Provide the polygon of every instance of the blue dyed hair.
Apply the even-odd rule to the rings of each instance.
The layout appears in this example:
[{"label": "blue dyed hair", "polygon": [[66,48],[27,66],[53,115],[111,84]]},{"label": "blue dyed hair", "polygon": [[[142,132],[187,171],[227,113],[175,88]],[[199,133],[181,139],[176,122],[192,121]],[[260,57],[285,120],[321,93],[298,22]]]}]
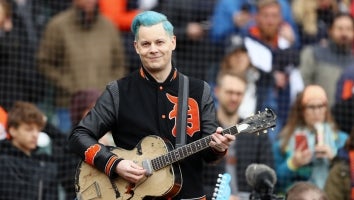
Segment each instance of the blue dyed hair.
[{"label": "blue dyed hair", "polygon": [[172,36],[174,35],[173,30],[173,26],[168,20],[166,16],[160,13],[153,11],[145,11],[140,13],[134,18],[134,19],[131,26],[131,30],[135,36],[135,39],[138,39],[138,31],[141,25],[142,26],[150,26],[162,23],[163,25],[164,30],[168,33],[168,35]]}]

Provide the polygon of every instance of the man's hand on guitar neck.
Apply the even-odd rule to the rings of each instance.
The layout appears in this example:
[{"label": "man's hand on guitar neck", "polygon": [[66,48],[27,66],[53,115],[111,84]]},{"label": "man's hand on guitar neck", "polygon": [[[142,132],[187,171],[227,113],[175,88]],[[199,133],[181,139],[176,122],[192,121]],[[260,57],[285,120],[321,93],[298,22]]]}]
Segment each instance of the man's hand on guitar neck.
[{"label": "man's hand on guitar neck", "polygon": [[215,133],[212,134],[212,139],[210,143],[209,142],[209,146],[213,148],[215,151],[220,152],[224,152],[228,149],[230,145],[236,138],[234,135],[228,134],[224,134],[223,136],[222,131],[223,129],[220,127],[218,127]]},{"label": "man's hand on guitar neck", "polygon": [[136,183],[145,178],[145,176],[146,170],[142,167],[130,160],[121,160],[116,167],[116,172],[117,172],[119,176],[132,183]]},{"label": "man's hand on guitar neck", "polygon": [[[146,178],[146,169],[145,169],[137,164],[130,160],[121,160],[116,167],[116,172],[119,176],[128,181],[132,183],[137,183],[141,181],[145,178]],[[212,147],[216,152],[220,152],[220,153],[224,152],[228,149],[230,145],[236,138],[234,135],[228,134],[223,135],[222,132],[223,129],[220,127],[218,127],[215,133],[212,134],[212,139],[208,146]]]}]

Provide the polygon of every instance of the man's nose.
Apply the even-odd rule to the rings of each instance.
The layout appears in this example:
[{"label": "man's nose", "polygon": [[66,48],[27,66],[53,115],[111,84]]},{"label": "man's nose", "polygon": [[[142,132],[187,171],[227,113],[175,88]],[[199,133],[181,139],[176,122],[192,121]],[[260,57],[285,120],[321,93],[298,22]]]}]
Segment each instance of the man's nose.
[{"label": "man's nose", "polygon": [[151,44],[150,47],[150,52],[156,52],[157,50],[157,45],[155,44]]}]

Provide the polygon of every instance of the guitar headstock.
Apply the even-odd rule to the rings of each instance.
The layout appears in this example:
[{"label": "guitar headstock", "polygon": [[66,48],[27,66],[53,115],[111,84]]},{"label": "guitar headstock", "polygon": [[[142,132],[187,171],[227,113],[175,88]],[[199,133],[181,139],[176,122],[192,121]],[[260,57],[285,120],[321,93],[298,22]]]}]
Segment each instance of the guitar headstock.
[{"label": "guitar headstock", "polygon": [[217,180],[216,186],[213,195],[212,200],[228,200],[231,194],[231,189],[229,184],[230,184],[231,179],[231,175],[227,173],[223,173],[225,174],[219,174],[219,176]]},{"label": "guitar headstock", "polygon": [[237,127],[239,133],[244,133],[242,132],[248,133],[252,133],[267,132],[267,128],[272,128],[276,126],[276,114],[271,109],[267,108],[262,112],[258,112],[258,113],[247,118],[242,121]]}]

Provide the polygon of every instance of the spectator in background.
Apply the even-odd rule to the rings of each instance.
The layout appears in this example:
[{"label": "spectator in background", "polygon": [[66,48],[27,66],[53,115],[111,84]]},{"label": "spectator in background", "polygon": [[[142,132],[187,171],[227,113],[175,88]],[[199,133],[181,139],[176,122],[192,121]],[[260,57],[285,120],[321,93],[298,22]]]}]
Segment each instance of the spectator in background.
[{"label": "spectator in background", "polygon": [[[261,96],[257,96],[257,86],[260,82],[259,81],[262,71],[259,70],[252,65],[247,49],[242,38],[240,37],[235,37],[230,41],[230,45],[226,48],[225,53],[219,64],[213,66],[209,69],[207,81],[213,88],[216,84],[217,74],[221,71],[227,71],[231,73],[237,74],[245,78],[247,82],[246,90],[243,98],[241,104],[237,110],[238,114],[241,118],[245,118],[253,114],[263,106],[258,105],[259,101],[256,100]],[[218,101],[219,100],[215,99],[216,106]]]},{"label": "spectator in background", "polygon": [[337,123],[340,129],[348,133],[350,133],[352,128],[354,125],[354,64],[352,64],[344,69],[337,83],[336,94],[336,98],[335,103],[332,108],[332,112]]},{"label": "spectator in background", "polygon": [[181,72],[194,77],[205,80],[208,69],[219,60],[222,54],[222,47],[216,45],[211,42],[209,34],[210,28],[210,19],[216,0],[211,0],[207,1],[203,0],[180,0],[178,4],[173,0],[164,0],[161,6],[161,12],[163,12],[174,25],[178,48],[175,51],[175,61],[177,69]]},{"label": "spectator in background", "polygon": [[76,126],[80,121],[94,105],[96,101],[101,94],[101,91],[96,89],[84,89],[86,90],[81,90],[74,93],[71,98],[69,109],[70,107],[70,111],[71,125]]},{"label": "spectator in background", "polygon": [[9,110],[8,115],[7,131],[10,137],[9,139],[0,141],[0,163],[0,199],[12,200],[27,199],[35,199],[58,200],[58,169],[56,164],[47,154],[41,154],[36,152],[39,134],[45,124],[44,114],[33,104],[25,102],[16,102],[13,107]]},{"label": "spectator in background", "polygon": [[13,103],[17,100],[29,101],[35,103],[41,102],[43,98],[43,87],[44,81],[42,76],[38,72],[35,67],[35,61],[34,56],[38,43],[38,38],[45,24],[50,17],[50,8],[46,0],[31,1],[27,0],[14,0],[10,1],[2,0],[0,3],[1,10],[4,11],[0,15],[0,53],[1,59],[0,66],[0,104],[7,110],[11,108]]},{"label": "spectator in background", "polygon": [[[82,120],[80,119],[84,118],[89,111],[94,106],[96,101],[99,97],[101,95],[101,91],[96,89],[84,89],[86,90],[81,90],[73,94],[71,98],[70,105],[70,111],[71,123],[73,127],[77,125]],[[115,145],[110,132],[109,132],[99,140],[100,142],[101,143],[106,145],[115,146]]]},{"label": "spectator in background", "polygon": [[137,0],[98,0],[99,4],[100,12],[112,22],[115,26],[121,33],[123,40],[124,47],[125,51],[125,56],[127,64],[129,71],[134,71],[140,64],[139,58],[136,54],[132,44],[131,43],[134,37],[130,30],[131,23],[136,15],[141,12],[137,5]]},{"label": "spectator in background", "polygon": [[[129,0],[122,0],[118,1],[114,0],[98,0],[99,4],[100,12],[109,19],[113,22],[117,29],[118,29],[123,32],[130,32],[131,23],[136,15],[141,12],[138,8],[139,7],[133,8],[128,8],[129,4]],[[130,2],[136,2],[136,0],[134,0]]]},{"label": "spectator in background", "polygon": [[348,14],[337,14],[333,19],[329,26],[328,34],[329,36],[327,44],[317,44],[309,46],[303,49],[300,55],[300,69],[305,85],[313,84],[317,84],[323,87],[328,95],[328,100],[329,106],[333,106],[335,101],[335,97],[337,82],[343,70],[354,62],[354,58],[352,52],[352,45],[354,41],[354,24],[352,16]]},{"label": "spectator in background", "polygon": [[[232,0],[220,0],[216,5],[212,17],[211,36],[213,41],[222,43],[229,40],[233,35],[242,35],[247,34],[247,29],[255,23],[255,15],[259,11],[257,7],[257,2],[261,1],[241,0],[236,1]],[[291,26],[295,33],[297,33],[297,29],[295,25],[291,10],[290,3],[286,0],[280,0],[276,2],[278,2],[280,7],[281,15],[286,22]],[[285,30],[289,27],[284,26]]]},{"label": "spectator in background", "polygon": [[[233,195],[241,199],[249,199],[249,193],[253,190],[248,184],[245,177],[245,173],[248,166],[253,163],[261,163],[273,167],[274,160],[270,141],[267,135],[239,134],[236,141],[230,147],[225,161],[220,164],[215,167],[206,166],[205,175],[203,176],[209,178],[213,177],[214,179],[209,180],[209,189],[211,189],[211,181],[216,180],[217,174],[225,170],[232,175],[231,183]],[[243,118],[237,113],[246,92],[247,84],[245,77],[232,71],[221,70],[218,75],[214,91],[218,104],[216,113],[219,126],[226,128],[230,127],[242,122]],[[213,192],[210,190],[209,194]],[[226,161],[226,170],[225,167],[225,163]],[[212,175],[214,171],[214,177]]]},{"label": "spectator in background", "polygon": [[10,5],[7,0],[0,0],[0,55],[1,59],[0,66],[0,103],[3,109],[5,110],[10,108],[12,103],[13,99],[15,99],[15,94],[12,88],[17,84],[14,80],[18,81],[15,74],[11,74],[12,69],[10,63],[11,46],[11,42],[9,39],[11,35],[11,31],[13,27],[12,20],[12,9]]},{"label": "spectator in background", "polygon": [[73,0],[73,6],[65,11],[55,16],[48,24],[45,31],[38,54],[39,69],[45,76],[55,86],[56,114],[59,120],[58,126],[62,132],[67,133],[71,127],[69,110],[68,108],[71,95],[80,90],[91,88],[96,88],[102,91],[107,83],[117,78],[122,77],[125,73],[124,50],[122,39],[119,33],[112,23],[103,17],[98,11],[97,0]]},{"label": "spectator in background", "polygon": [[296,24],[298,25],[300,41],[301,47],[312,44],[325,42],[328,36],[327,33],[328,28],[336,13],[338,13],[338,9],[337,0],[317,1],[319,0],[292,0],[292,10]]},{"label": "spectator in background", "polygon": [[[45,123],[43,130],[39,133],[37,143],[37,147],[35,151],[36,154],[44,154],[43,159],[44,157],[47,161],[54,162],[57,166],[57,171],[58,175],[57,180],[64,190],[59,192],[59,199],[74,199],[76,196],[74,184],[75,184],[75,177],[76,167],[79,161],[78,157],[77,157],[68,150],[67,145],[67,137],[62,133],[54,126],[46,120],[47,118],[43,115]],[[6,111],[0,107],[0,140],[7,139],[11,139],[10,134],[6,132],[6,128],[8,119],[8,115]],[[26,102],[20,102],[16,104],[20,107],[28,109],[38,109],[33,104]]]},{"label": "spectator in background", "polygon": [[[257,2],[257,11],[255,18],[256,23],[248,29],[248,36],[246,37],[246,46],[248,49],[251,56],[251,62],[254,63],[254,66],[265,72],[260,78],[260,83],[256,94],[259,95],[259,105],[260,105],[272,108],[278,115],[276,129],[269,135],[273,141],[284,124],[287,118],[291,100],[291,88],[292,86],[289,78],[293,68],[297,67],[296,62],[289,58],[295,57],[296,53],[295,44],[295,36],[294,31],[290,25],[282,19],[281,6],[277,0],[263,0]],[[251,43],[256,43],[269,51],[269,69],[264,69],[259,63],[255,63],[257,54],[259,54],[256,48],[250,47],[247,45],[247,41],[254,41]],[[277,62],[280,61],[279,57],[285,60],[285,62]]]},{"label": "spectator in background", "polygon": [[[267,105],[270,103],[274,103],[274,108],[277,112],[278,118],[278,122],[275,134],[272,135],[272,141],[276,140],[275,136],[276,137],[280,130],[284,125],[288,116],[291,105],[295,100],[298,93],[303,91],[304,85],[299,68],[299,50],[294,48],[289,48],[285,49],[277,49],[273,51],[272,62],[272,71],[271,75],[273,75],[274,83],[270,83],[274,90],[269,92],[272,94],[269,99],[263,99],[263,105]],[[263,82],[267,82],[266,78],[270,76],[263,76]],[[268,95],[264,94],[264,89],[261,93],[263,97]]]},{"label": "spectator in background", "polygon": [[346,142],[345,146],[339,150],[337,155],[332,163],[331,169],[328,176],[324,190],[325,190],[330,200],[344,200],[353,199],[353,184],[354,178],[353,173],[354,173],[353,169],[354,163],[354,125],[351,131],[350,136]]},{"label": "spectator in background", "polygon": [[[255,14],[255,24],[249,27],[247,34],[248,35],[257,39],[272,49],[277,49],[279,48],[284,49],[289,47],[293,45],[295,41],[295,32],[291,26],[284,20],[282,15],[281,4],[276,0],[261,0],[263,1],[258,1],[257,6],[257,11]],[[280,40],[281,38],[284,42],[284,45]]]},{"label": "spectator in background", "polygon": [[329,200],[332,199],[327,197],[325,192],[313,184],[308,182],[302,181],[298,182],[297,182],[287,191],[286,195],[285,200]]},{"label": "spectator in background", "polygon": [[[219,126],[225,128],[231,127],[236,125],[240,121],[239,117],[237,113],[238,108],[243,98],[246,87],[246,81],[241,77],[235,74],[230,71],[220,71],[217,76],[216,84],[214,90],[214,96],[216,97],[216,101],[218,101],[216,116]],[[231,190],[233,197],[231,198],[236,198],[235,194],[237,190],[236,178],[238,178],[234,170],[235,158],[234,144],[232,144],[229,149],[227,153],[226,157],[217,163],[212,163],[210,164],[204,163],[203,170],[203,186],[208,200],[211,200],[213,196],[215,185],[218,175],[226,172],[230,173],[231,177]]]},{"label": "spectator in background", "polygon": [[53,6],[54,6],[51,1],[41,0],[34,1],[28,0],[11,0],[12,14],[12,18],[13,28],[18,29],[20,36],[16,42],[26,46],[21,46],[26,48],[23,56],[28,56],[26,57],[22,57],[22,62],[27,62],[31,61],[33,66],[35,52],[37,48],[39,40],[44,29],[46,24],[55,13]]},{"label": "spectator in background", "polygon": [[329,170],[330,162],[337,153],[338,149],[344,146],[345,141],[347,138],[347,134],[337,129],[335,123],[332,118],[329,108],[327,95],[322,87],[315,85],[309,85],[299,95],[292,107],[286,124],[282,130],[278,141],[273,145],[274,149],[275,166],[277,175],[277,186],[278,192],[285,192],[287,188],[297,181],[309,181],[313,183],[321,189],[323,189]]}]

